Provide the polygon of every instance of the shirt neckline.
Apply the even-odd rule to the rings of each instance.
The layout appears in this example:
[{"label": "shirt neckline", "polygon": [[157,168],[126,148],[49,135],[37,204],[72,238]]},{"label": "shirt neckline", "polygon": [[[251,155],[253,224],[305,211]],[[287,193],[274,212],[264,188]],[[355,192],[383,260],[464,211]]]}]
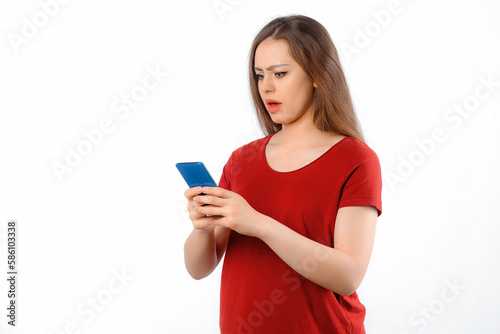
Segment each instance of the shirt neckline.
[{"label": "shirt neckline", "polygon": [[347,136],[345,137],[333,145],[326,151],[321,155],[314,160],[307,164],[297,169],[289,171],[284,172],[275,170],[270,166],[267,160],[266,153],[266,147],[270,140],[277,132],[268,136],[267,140],[264,143],[263,148],[261,152],[261,155],[263,158],[264,163],[267,169],[271,171],[272,173],[281,174],[286,175],[284,174],[289,174],[298,172],[314,164],[322,158],[336,147],[347,139],[353,137]]}]

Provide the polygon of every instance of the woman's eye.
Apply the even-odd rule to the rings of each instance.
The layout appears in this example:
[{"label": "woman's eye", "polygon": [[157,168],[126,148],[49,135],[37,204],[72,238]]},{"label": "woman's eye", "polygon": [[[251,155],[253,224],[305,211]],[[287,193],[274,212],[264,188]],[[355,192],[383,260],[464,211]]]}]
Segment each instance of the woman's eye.
[{"label": "woman's eye", "polygon": [[[274,74],[279,78],[282,78],[287,72],[278,72]],[[256,74],[255,76],[257,80],[261,80],[263,78],[263,74]]]}]

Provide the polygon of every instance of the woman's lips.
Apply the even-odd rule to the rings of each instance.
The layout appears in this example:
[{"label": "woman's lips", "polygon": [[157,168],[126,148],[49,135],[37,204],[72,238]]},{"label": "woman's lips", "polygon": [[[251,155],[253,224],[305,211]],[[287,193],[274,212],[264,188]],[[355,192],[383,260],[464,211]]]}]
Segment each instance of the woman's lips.
[{"label": "woman's lips", "polygon": [[268,110],[270,113],[274,113],[277,112],[281,105],[281,103],[275,100],[271,99],[266,99],[265,101],[268,108]]},{"label": "woman's lips", "polygon": [[268,104],[268,110],[270,113],[274,113],[277,112],[281,105],[281,103],[270,103],[272,104]]}]

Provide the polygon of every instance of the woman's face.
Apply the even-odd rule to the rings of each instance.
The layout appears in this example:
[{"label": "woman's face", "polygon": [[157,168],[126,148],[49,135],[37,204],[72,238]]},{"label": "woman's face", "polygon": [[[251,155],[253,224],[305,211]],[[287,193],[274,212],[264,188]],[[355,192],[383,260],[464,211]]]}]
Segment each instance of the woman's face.
[{"label": "woman's face", "polygon": [[[315,86],[309,77],[298,63],[294,61],[289,52],[289,47],[287,42],[283,40],[274,40],[266,39],[259,44],[256,50],[255,57],[254,70],[257,77],[257,82],[260,95],[274,123],[283,125],[305,120],[306,117],[312,119],[314,108],[312,95]],[[274,105],[269,103],[269,98],[281,104]]]}]

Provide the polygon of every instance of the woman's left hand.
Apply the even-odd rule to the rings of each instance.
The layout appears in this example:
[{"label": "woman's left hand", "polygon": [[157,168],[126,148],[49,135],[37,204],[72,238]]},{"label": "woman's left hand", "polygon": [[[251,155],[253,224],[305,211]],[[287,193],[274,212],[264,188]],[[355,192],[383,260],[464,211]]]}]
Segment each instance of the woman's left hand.
[{"label": "woman's left hand", "polygon": [[[244,235],[258,237],[263,228],[265,216],[251,207],[243,197],[236,193],[219,187],[203,187],[202,192],[207,195],[199,195],[194,197],[193,200],[196,204],[195,211],[200,214],[210,215],[212,219],[212,223],[218,226],[224,226]],[[204,207],[203,204],[210,204]]]}]

